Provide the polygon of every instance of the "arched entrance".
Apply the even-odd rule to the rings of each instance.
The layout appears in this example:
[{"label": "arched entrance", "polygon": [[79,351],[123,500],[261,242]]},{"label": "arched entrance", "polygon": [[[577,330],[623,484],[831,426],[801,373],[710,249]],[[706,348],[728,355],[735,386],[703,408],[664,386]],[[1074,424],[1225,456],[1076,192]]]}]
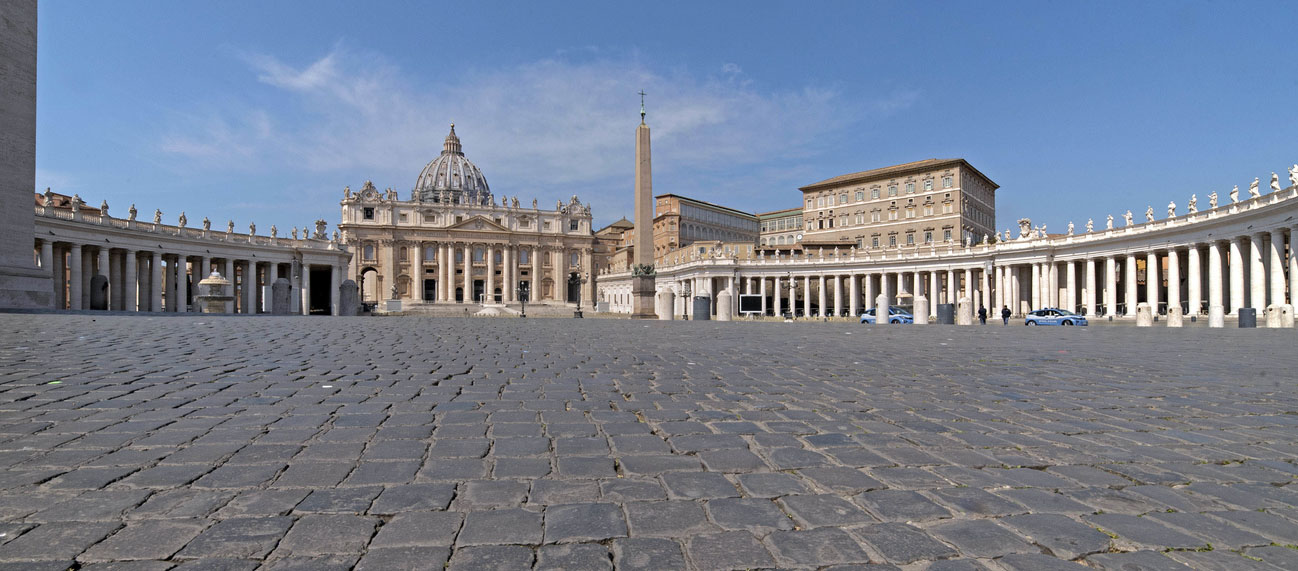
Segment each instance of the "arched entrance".
[{"label": "arched entrance", "polygon": [[376,302],[382,299],[381,296],[379,280],[377,269],[373,267],[366,267],[361,269],[359,277],[362,297],[362,301],[371,302]]}]

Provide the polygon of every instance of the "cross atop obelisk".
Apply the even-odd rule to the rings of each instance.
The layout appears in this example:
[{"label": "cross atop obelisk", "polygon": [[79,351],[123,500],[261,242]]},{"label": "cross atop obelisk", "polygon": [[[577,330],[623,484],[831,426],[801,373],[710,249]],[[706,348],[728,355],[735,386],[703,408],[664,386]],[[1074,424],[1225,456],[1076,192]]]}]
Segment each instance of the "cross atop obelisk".
[{"label": "cross atop obelisk", "polygon": [[646,94],[642,89],[639,93],[641,100],[641,108],[640,112],[642,119],[642,125],[645,121],[645,117],[646,113],[645,108],[644,98]]}]

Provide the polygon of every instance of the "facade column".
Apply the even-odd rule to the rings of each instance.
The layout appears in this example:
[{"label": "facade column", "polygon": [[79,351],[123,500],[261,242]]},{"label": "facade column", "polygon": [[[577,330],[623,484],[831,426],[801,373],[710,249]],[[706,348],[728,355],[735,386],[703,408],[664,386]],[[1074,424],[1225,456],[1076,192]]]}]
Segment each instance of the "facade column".
[{"label": "facade column", "polygon": [[[231,287],[230,295],[234,295],[234,289],[236,285],[235,264],[233,258],[228,257],[224,259],[224,268],[223,273],[225,278],[230,281]],[[233,300],[226,302],[225,313],[235,313],[235,301]],[[304,268],[304,275],[306,271]]]},{"label": "facade column", "polygon": [[462,302],[466,304],[473,303],[472,278],[472,247],[469,243],[462,246],[463,264],[463,277],[461,286],[463,290]]},{"label": "facade column", "polygon": [[886,303],[881,307],[876,304],[876,325],[882,320],[882,323],[887,324],[890,317],[890,309],[892,302],[892,295],[889,285],[889,274],[885,272],[880,275],[880,290],[879,294],[882,295]]},{"label": "facade column", "polygon": [[495,245],[485,245],[486,269],[486,275],[484,296],[486,303],[495,303],[494,293],[495,285],[495,265],[494,261],[495,253]]},{"label": "facade column", "polygon": [[1202,291],[1201,268],[1199,248],[1198,244],[1191,244],[1188,249],[1187,254],[1187,291],[1188,315],[1198,315],[1201,309]]},{"label": "facade column", "polygon": [[188,261],[186,256],[182,254],[177,256],[175,271],[175,278],[176,290],[174,296],[176,301],[173,305],[175,313],[184,313],[188,312],[188,275],[187,271]]},{"label": "facade column", "polygon": [[841,276],[836,274],[831,276],[833,284],[832,291],[833,295],[832,316],[839,316],[843,314],[842,293],[842,283]]},{"label": "facade column", "polygon": [[[278,271],[279,267],[279,263],[273,261],[268,264],[266,271],[266,284],[263,288],[263,307],[262,309],[264,313],[272,313],[274,309],[273,306],[273,285],[278,281],[279,277]],[[382,299],[376,295],[376,301]]]},{"label": "facade column", "polygon": [[68,282],[68,308],[72,310],[78,310],[83,309],[82,300],[83,285],[82,281],[83,269],[83,246],[79,244],[72,244],[69,249],[68,264],[70,271],[70,276]]},{"label": "facade column", "polygon": [[1152,251],[1146,254],[1146,268],[1145,272],[1146,284],[1146,294],[1147,302],[1150,306],[1153,314],[1157,315],[1160,296],[1159,292],[1161,283],[1160,258],[1156,252]]},{"label": "facade column", "polygon": [[1181,303],[1180,290],[1180,273],[1179,254],[1175,248],[1170,248],[1167,254],[1168,280],[1167,301],[1169,315],[1172,307],[1180,307]]},{"label": "facade column", "polygon": [[1065,262],[1066,266],[1065,271],[1065,292],[1064,309],[1068,311],[1076,311],[1077,307],[1076,270],[1076,265],[1074,261],[1070,260]]},{"label": "facade column", "polygon": [[1261,315],[1266,306],[1266,299],[1267,283],[1265,264],[1263,256],[1263,243],[1265,234],[1259,232],[1251,235],[1249,253],[1250,266],[1248,279],[1250,288],[1249,305],[1257,310],[1257,314]]},{"label": "facade column", "polygon": [[[989,306],[991,300],[989,296],[990,288],[990,279],[985,268],[979,271],[979,281],[980,289],[979,293],[978,306],[987,309],[989,316],[994,308]],[[976,315],[976,307],[975,312]]]},{"label": "facade column", "polygon": [[424,301],[424,290],[423,285],[424,275],[423,258],[424,246],[422,242],[416,241],[412,244],[410,252],[411,272],[411,286],[410,299],[417,303]]},{"label": "facade column", "polygon": [[255,306],[256,292],[258,285],[257,267],[255,262],[251,260],[246,260],[242,262],[243,275],[241,282],[242,289],[241,293],[243,301],[241,311],[241,313],[248,314],[255,314],[256,310]]},{"label": "facade column", "polygon": [[1270,304],[1281,305],[1285,303],[1285,293],[1286,289],[1285,278],[1284,247],[1284,235],[1282,229],[1275,229],[1270,232],[1269,258],[1270,274]]},{"label": "facade column", "polygon": [[956,271],[948,269],[944,293],[945,303],[952,304],[956,303],[958,296],[958,282],[956,276]]},{"label": "facade column", "polygon": [[[781,314],[781,279],[778,275],[773,278],[774,295],[773,296],[773,308],[772,315],[778,318]],[[763,280],[763,293],[765,289],[765,280]]]},{"label": "facade column", "polygon": [[167,256],[163,256],[160,262],[165,262],[165,267],[163,269],[164,263],[159,263],[160,277],[159,281],[161,285],[160,297],[164,303],[154,308],[154,311],[175,312],[175,291],[176,287],[175,274],[175,263],[169,261]]},{"label": "facade column", "polygon": [[453,296],[451,288],[451,281],[453,273],[454,255],[450,244],[446,243],[441,243],[438,247],[438,270],[437,301],[445,302],[451,300]]},{"label": "facade column", "polygon": [[137,251],[127,249],[123,253],[123,274],[122,278],[123,294],[123,311],[138,311]]},{"label": "facade column", "polygon": [[868,310],[875,307],[875,298],[876,296],[874,288],[874,274],[867,273],[864,279],[864,305],[863,310]]},{"label": "facade column", "polygon": [[1222,264],[1221,247],[1218,241],[1213,241],[1208,243],[1208,302],[1210,312],[1212,307],[1219,306],[1223,306],[1223,285]]},{"label": "facade column", "polygon": [[112,290],[119,286],[111,280],[110,251],[109,247],[101,245],[98,249],[98,258],[97,262],[96,275],[101,275],[108,279],[109,290],[105,292],[105,308],[111,308],[111,304]]},{"label": "facade column", "polygon": [[1238,309],[1244,307],[1245,301],[1244,270],[1244,261],[1241,237],[1232,237],[1229,246],[1229,265],[1230,277],[1229,286],[1230,300],[1229,315],[1238,315]]},{"label": "facade column", "polygon": [[502,249],[502,261],[503,265],[502,272],[502,301],[506,303],[510,303],[515,301],[513,292],[515,288],[513,270],[513,245],[505,245]]},{"label": "facade column", "polygon": [[82,281],[81,286],[81,303],[83,309],[90,309],[91,285],[91,279],[94,273],[94,257],[91,253],[90,247],[86,246],[82,246],[82,268],[81,277]]},{"label": "facade column", "polygon": [[935,316],[937,312],[937,307],[940,301],[939,298],[941,290],[940,281],[940,272],[936,271],[929,271],[929,311],[930,315]]},{"label": "facade column", "polygon": [[[397,286],[397,275],[399,242],[395,240],[385,240],[380,243],[387,247],[387,262],[384,266],[383,271],[383,275],[384,283],[379,288],[378,299],[383,300],[394,299],[400,296],[392,294]],[[309,315],[309,312],[304,312],[303,315]],[[306,268],[304,267],[302,272],[306,273]]]},{"label": "facade column", "polygon": [[1041,264],[1037,263],[1031,263],[1031,310],[1041,309]]},{"label": "facade column", "polygon": [[1104,295],[1105,313],[1106,316],[1113,316],[1117,315],[1117,262],[1115,256],[1106,256],[1105,261],[1105,280],[1106,286]]},{"label": "facade column", "polygon": [[1085,307],[1086,315],[1091,318],[1096,316],[1096,266],[1094,258],[1086,258],[1085,263]]},{"label": "facade column", "polygon": [[1126,258],[1125,270],[1123,274],[1123,278],[1125,285],[1125,295],[1126,315],[1134,318],[1138,301],[1137,258],[1137,254],[1128,254]]},{"label": "facade column", "polygon": [[922,310],[927,310],[927,308],[922,308],[915,306],[914,299],[923,294],[923,289],[924,285],[923,274],[919,271],[914,271],[912,277],[912,314]]},{"label": "facade column", "polygon": [[1048,266],[1047,297],[1049,305],[1056,308],[1060,308],[1059,291],[1059,275],[1058,264],[1052,260],[1046,263]]}]

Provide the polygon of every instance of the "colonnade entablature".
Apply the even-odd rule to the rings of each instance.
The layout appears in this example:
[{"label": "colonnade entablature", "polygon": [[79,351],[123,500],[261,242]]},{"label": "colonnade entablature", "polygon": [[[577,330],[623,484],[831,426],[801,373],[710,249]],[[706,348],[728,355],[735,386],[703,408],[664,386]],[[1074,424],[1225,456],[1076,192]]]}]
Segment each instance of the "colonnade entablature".
[{"label": "colonnade entablature", "polygon": [[[715,297],[721,291],[729,292],[734,314],[738,315],[740,295],[761,296],[763,313],[822,317],[852,315],[874,306],[879,295],[914,312],[916,296],[924,296],[931,316],[939,303],[954,303],[963,297],[995,314],[1006,306],[1015,315],[1051,306],[1092,316],[1135,317],[1138,305],[1148,303],[1155,313],[1206,314],[1215,306],[1227,315],[1237,315],[1241,307],[1262,311],[1270,305],[1293,305],[1291,279],[1298,275],[1298,258],[1294,255],[1298,224],[1298,184],[1280,190],[1273,177],[1272,191],[1263,195],[1253,187],[1249,198],[1219,205],[1214,198],[1209,209],[1199,210],[1193,199],[1189,211],[1179,214],[1169,204],[1168,217],[1157,221],[1149,208],[1144,223],[1135,224],[1128,213],[1126,225],[1096,230],[1089,221],[1086,231],[1050,235],[1024,219],[1018,237],[1001,236],[973,242],[878,248],[809,248],[795,255],[762,255],[749,259],[722,254],[698,255],[683,252],[658,262],[657,288],[674,293],[680,306],[687,282],[692,295]],[[630,285],[629,271],[601,274],[597,296],[617,312],[629,312],[629,306],[613,303]],[[1289,171],[1291,181],[1298,177],[1298,165]]]},{"label": "colonnade entablature", "polygon": [[227,313],[259,313],[271,311],[273,283],[284,277],[290,284],[289,313],[337,314],[340,308],[340,287],[352,254],[336,234],[328,235],[325,221],[317,220],[314,228],[292,229],[292,237],[281,237],[273,225],[269,235],[259,235],[251,224],[247,233],[235,233],[231,221],[223,232],[213,231],[205,218],[200,228],[189,228],[183,212],[175,225],[161,223],[161,212],[156,210],[152,222],[137,221],[134,205],[125,219],[108,216],[106,203],[97,208],[87,208],[79,197],[58,197],[48,190],[35,208],[34,257],[38,266],[50,272],[54,309],[171,312],[196,312],[197,283],[214,271],[231,281],[234,299],[226,304]]}]

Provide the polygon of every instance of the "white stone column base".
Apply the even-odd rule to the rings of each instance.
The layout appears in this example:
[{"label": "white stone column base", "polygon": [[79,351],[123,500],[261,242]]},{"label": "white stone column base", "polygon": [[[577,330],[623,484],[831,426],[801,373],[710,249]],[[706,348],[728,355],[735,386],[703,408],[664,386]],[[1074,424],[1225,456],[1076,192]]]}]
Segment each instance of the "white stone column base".
[{"label": "white stone column base", "polygon": [[1143,302],[1136,305],[1136,325],[1139,327],[1149,327],[1153,325],[1153,317],[1151,305]]},{"label": "white stone column base", "polygon": [[732,298],[728,290],[723,290],[715,296],[716,310],[716,319],[719,321],[731,321],[732,317],[731,313],[732,309]]},{"label": "white stone column base", "polygon": [[875,325],[885,325],[890,324],[890,315],[888,301],[888,296],[884,294],[881,294],[876,297],[875,304],[876,313],[875,316]]},{"label": "white stone column base", "polygon": [[962,297],[958,300],[957,307],[957,318],[956,316],[957,325],[972,325],[973,319],[973,309],[971,299],[967,297]]},{"label": "white stone column base", "polygon": [[1224,307],[1219,305],[1210,306],[1209,313],[1209,327],[1214,328],[1224,328],[1224,320],[1225,314]]},{"label": "white stone column base", "polygon": [[657,300],[656,307],[658,318],[660,320],[674,320],[675,293],[668,289],[664,289],[657,294],[656,299]]},{"label": "white stone column base", "polygon": [[922,295],[918,295],[914,297],[913,323],[919,325],[929,324],[929,312],[928,301],[926,297]]}]

